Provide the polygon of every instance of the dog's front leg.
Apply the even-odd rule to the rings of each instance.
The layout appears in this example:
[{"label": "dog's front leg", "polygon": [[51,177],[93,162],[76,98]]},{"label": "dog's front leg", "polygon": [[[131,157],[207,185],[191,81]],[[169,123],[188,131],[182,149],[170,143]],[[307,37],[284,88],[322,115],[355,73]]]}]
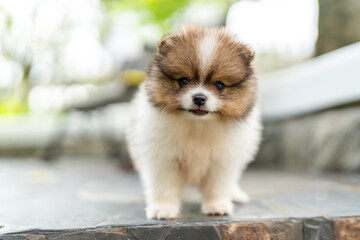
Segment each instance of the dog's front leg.
[{"label": "dog's front leg", "polygon": [[231,214],[233,210],[232,195],[233,183],[237,178],[237,168],[231,164],[227,164],[223,162],[218,161],[213,163],[209,171],[202,184],[201,189],[203,194],[202,211],[204,214],[217,215],[224,215]]},{"label": "dog's front leg", "polygon": [[157,157],[155,161],[150,161],[145,172],[142,175],[145,188],[145,192],[147,205],[146,210],[147,217],[151,219],[172,219],[177,218],[180,212],[180,205],[181,207],[180,197],[183,186],[180,176],[179,171],[176,160],[170,160],[165,158],[161,158]]}]

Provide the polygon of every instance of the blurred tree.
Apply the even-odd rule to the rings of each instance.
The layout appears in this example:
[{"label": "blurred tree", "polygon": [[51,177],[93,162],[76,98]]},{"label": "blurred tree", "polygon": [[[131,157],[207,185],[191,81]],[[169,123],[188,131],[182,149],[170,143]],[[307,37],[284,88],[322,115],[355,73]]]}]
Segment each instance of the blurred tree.
[{"label": "blurred tree", "polygon": [[[5,1],[0,1],[0,114],[9,114],[29,112],[29,95],[31,88],[37,85],[88,83],[97,83],[108,80],[113,74],[111,54],[102,46],[101,37],[101,32],[103,24],[103,16],[102,5],[100,1],[79,1],[73,2],[58,0],[51,1],[41,0],[30,0],[25,2],[21,0]],[[77,9],[82,9],[83,13],[79,13]]]},{"label": "blurred tree", "polygon": [[344,46],[360,41],[360,0],[319,0],[319,34],[318,39],[316,45],[316,55],[320,55],[331,51]]}]

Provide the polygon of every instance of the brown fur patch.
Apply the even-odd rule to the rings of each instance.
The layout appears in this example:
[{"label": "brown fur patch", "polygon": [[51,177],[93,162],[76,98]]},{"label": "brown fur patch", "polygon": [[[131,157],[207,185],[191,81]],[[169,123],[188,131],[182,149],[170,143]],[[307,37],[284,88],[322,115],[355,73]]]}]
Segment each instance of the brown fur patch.
[{"label": "brown fur patch", "polygon": [[[256,101],[257,95],[257,82],[254,76],[253,70],[251,65],[254,55],[250,48],[236,40],[234,36],[229,33],[223,28],[208,28],[188,26],[173,34],[166,36],[159,42],[157,52],[152,63],[149,67],[146,83],[146,89],[152,103],[157,107],[170,112],[178,112],[181,107],[180,99],[184,91],[200,84],[210,90],[221,102],[221,106],[218,110],[218,115],[221,120],[229,120],[243,118],[250,112]],[[204,72],[200,65],[198,44],[205,35],[210,33],[216,38],[216,45],[211,56],[209,66]],[[178,79],[185,77],[191,81],[181,89],[178,83]],[[218,81],[224,82],[225,87],[222,91],[218,91],[214,84]]]}]

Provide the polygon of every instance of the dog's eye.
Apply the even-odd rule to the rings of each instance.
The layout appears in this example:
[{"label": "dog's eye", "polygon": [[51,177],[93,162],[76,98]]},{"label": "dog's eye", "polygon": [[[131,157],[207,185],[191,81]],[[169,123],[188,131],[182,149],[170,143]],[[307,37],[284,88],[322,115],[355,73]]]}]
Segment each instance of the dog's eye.
[{"label": "dog's eye", "polygon": [[221,81],[217,81],[214,83],[216,87],[219,91],[223,90],[225,86],[224,83],[221,82]]},{"label": "dog's eye", "polygon": [[189,79],[185,77],[183,77],[179,79],[178,82],[180,87],[182,87],[189,83]]}]

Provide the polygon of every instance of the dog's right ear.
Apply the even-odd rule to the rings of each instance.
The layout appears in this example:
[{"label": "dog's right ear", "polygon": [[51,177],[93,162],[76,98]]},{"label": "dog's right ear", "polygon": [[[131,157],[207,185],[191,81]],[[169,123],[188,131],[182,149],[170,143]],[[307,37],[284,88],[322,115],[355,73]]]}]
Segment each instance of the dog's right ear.
[{"label": "dog's right ear", "polygon": [[166,55],[171,49],[174,45],[176,41],[177,37],[173,34],[168,34],[170,35],[165,35],[159,42],[157,47],[157,51],[163,56],[167,56]]},{"label": "dog's right ear", "polygon": [[240,52],[241,55],[246,62],[248,64],[249,64],[253,61],[255,54],[253,50],[247,45],[243,43],[241,43],[239,48]]}]

